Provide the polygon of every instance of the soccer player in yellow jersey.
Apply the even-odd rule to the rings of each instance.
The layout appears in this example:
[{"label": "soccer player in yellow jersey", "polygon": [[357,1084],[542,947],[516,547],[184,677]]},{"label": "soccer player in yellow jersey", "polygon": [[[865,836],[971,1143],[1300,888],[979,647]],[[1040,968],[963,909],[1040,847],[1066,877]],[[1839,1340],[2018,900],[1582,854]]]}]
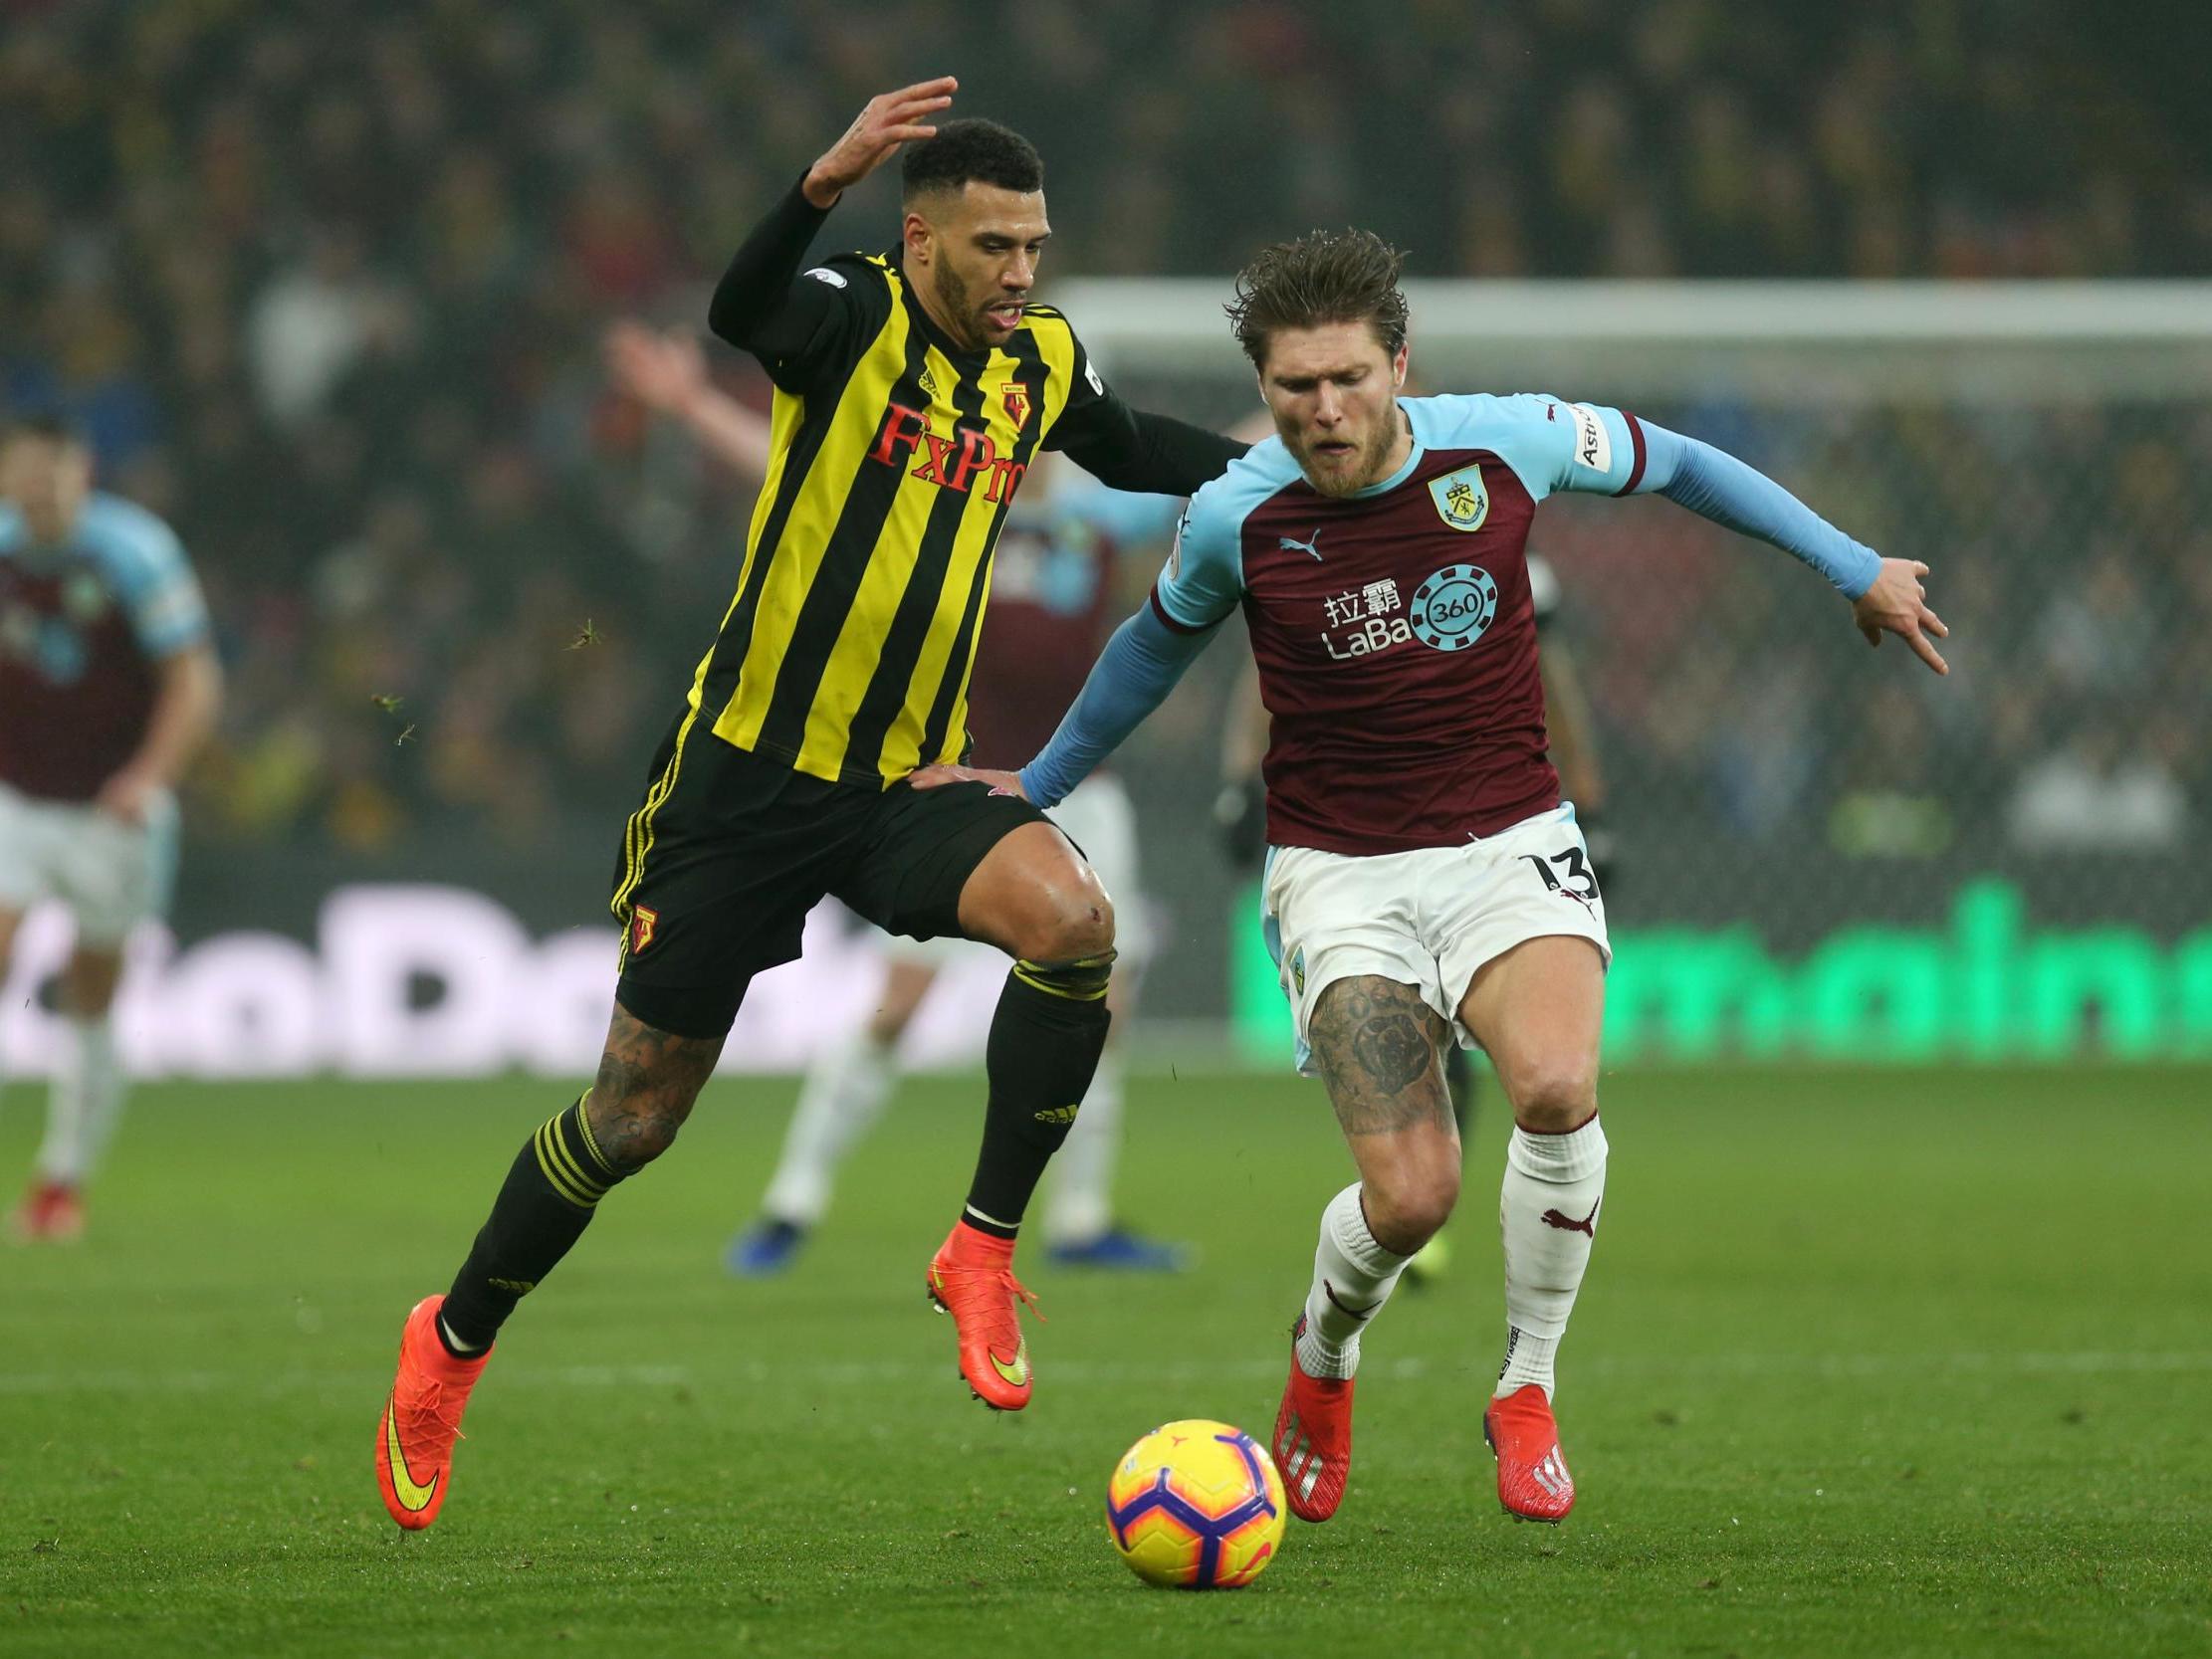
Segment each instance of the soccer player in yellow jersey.
[{"label": "soccer player in yellow jersey", "polygon": [[[989,785],[916,791],[908,773],[965,755],[967,690],[998,529],[1039,447],[1061,451],[1110,485],[1185,496],[1221,472],[1243,444],[1131,409],[1106,389],[1063,316],[1028,300],[1048,231],[1039,157],[1019,135],[985,120],[934,122],[956,91],[949,77],[875,98],[744,244],[717,289],[709,316],[716,333],[758,356],[774,383],[773,450],[732,601],[653,763],[648,790],[623,835],[612,906],[625,931],[613,1018],[594,1086],[524,1144],[450,1292],[419,1303],[408,1320],[374,1457],[386,1508],[403,1529],[428,1527],[442,1506],[462,1410],[504,1320],[574,1244],[604,1194],[669,1146],[715,1063],[752,975],[798,955],[803,916],[827,894],[895,933],[987,940],[1014,958],[987,1043],[988,1099],[982,1150],[964,1210],[927,1270],[928,1294],[957,1321],[961,1372],[986,1404],[1019,1410],[1032,1389],[1012,1265],[1016,1228],[1045,1164],[1066,1135],[1105,1043],[1113,904],[1075,847],[1019,794]],[[839,195],[908,143],[899,245],[802,269],[807,245]]]}]

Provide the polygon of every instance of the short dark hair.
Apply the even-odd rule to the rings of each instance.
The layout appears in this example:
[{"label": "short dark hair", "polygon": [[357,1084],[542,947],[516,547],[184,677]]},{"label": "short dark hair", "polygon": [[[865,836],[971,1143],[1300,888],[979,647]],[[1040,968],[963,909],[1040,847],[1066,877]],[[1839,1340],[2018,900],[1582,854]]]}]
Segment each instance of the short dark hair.
[{"label": "short dark hair", "polygon": [[1406,255],[1372,231],[1348,230],[1342,233],[1314,231],[1298,239],[1264,248],[1235,279],[1235,299],[1224,308],[1240,345],[1255,367],[1262,364],[1270,335],[1277,329],[1313,327],[1332,322],[1366,321],[1393,357],[1407,339],[1408,305],[1398,283]]},{"label": "short dark hair", "polygon": [[1043,184],[1043,162],[1030,141],[1002,124],[984,118],[969,117],[937,122],[937,137],[909,146],[902,160],[902,200],[910,200],[922,193],[941,190],[958,191],[968,182],[975,181],[1022,193],[1041,191]]},{"label": "short dark hair", "polygon": [[36,409],[12,413],[0,422],[0,443],[22,440],[46,441],[63,447],[90,448],[89,440],[83,428],[65,412],[48,409]]}]

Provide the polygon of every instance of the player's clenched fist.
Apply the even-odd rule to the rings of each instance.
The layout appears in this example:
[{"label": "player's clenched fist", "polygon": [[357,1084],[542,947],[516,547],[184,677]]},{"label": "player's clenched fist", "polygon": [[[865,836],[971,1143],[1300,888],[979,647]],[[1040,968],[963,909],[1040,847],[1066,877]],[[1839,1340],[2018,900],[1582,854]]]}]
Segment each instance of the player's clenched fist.
[{"label": "player's clenched fist", "polygon": [[1854,603],[1854,619],[1871,646],[1879,646],[1882,631],[1899,635],[1936,674],[1947,675],[1947,664],[1926,636],[1948,638],[1948,628],[1928,606],[1921,578],[1928,574],[1928,565],[1915,561],[1883,557],[1878,578]]},{"label": "player's clenched fist", "polygon": [[926,118],[950,105],[958,79],[942,77],[872,98],[842,136],[810,168],[803,183],[803,194],[817,208],[828,209],[842,192],[865,177],[893,153],[902,142],[932,139],[938,130]]}]

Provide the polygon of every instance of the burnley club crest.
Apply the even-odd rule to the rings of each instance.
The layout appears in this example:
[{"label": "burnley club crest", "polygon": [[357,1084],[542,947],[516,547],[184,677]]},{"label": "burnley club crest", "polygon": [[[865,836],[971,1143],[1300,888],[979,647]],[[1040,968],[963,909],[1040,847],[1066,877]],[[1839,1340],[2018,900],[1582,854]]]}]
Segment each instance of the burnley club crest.
[{"label": "burnley club crest", "polygon": [[1480,468],[1478,463],[1430,481],[1429,488],[1438,511],[1444,522],[1455,530],[1470,532],[1479,528],[1486,519],[1489,503]]}]

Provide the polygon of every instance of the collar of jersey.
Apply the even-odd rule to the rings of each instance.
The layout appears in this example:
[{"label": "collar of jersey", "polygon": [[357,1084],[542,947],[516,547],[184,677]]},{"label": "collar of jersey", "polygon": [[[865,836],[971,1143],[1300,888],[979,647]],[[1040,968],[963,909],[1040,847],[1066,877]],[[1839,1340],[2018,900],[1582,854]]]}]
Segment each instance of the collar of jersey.
[{"label": "collar of jersey", "polygon": [[[1388,478],[1353,493],[1352,499],[1367,499],[1387,493],[1405,483],[1424,458],[1425,449],[1408,411],[1407,416],[1409,434],[1412,440],[1411,450],[1405,463]],[[1395,406],[1404,411],[1404,405],[1401,401]]]}]

